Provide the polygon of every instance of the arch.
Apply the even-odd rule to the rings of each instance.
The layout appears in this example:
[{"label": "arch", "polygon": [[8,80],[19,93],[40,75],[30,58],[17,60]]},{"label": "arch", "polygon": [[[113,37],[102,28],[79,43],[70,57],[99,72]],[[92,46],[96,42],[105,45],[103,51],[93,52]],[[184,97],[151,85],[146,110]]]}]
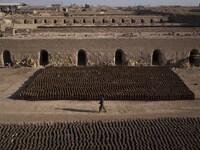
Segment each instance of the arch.
[{"label": "arch", "polygon": [[40,65],[44,66],[47,65],[48,65],[49,61],[49,55],[47,51],[45,50],[41,50],[40,53]]},{"label": "arch", "polygon": [[190,53],[189,60],[190,65],[193,66],[200,66],[200,53],[197,49],[193,49]]},{"label": "arch", "polygon": [[92,22],[95,23],[95,19],[93,19]]},{"label": "arch", "polygon": [[163,23],[163,19],[160,19],[160,23]]},{"label": "arch", "polygon": [[150,19],[150,23],[153,24],[154,22],[154,20],[152,19]]},{"label": "arch", "polygon": [[83,23],[86,23],[86,21],[87,20],[83,19]]},{"label": "arch", "polygon": [[73,23],[76,23],[76,21],[77,20],[73,19]]},{"label": "arch", "polygon": [[152,57],[152,65],[162,65],[163,63],[163,57],[161,51],[157,49],[157,50],[154,51]]},{"label": "arch", "polygon": [[3,60],[4,66],[8,66],[12,65],[11,55],[10,51],[6,50],[3,52]]},{"label": "arch", "polygon": [[115,23],[115,19],[112,19],[112,23]]},{"label": "arch", "polygon": [[131,23],[135,23],[136,22],[135,19],[131,19]]},{"label": "arch", "polygon": [[44,21],[45,25],[47,22],[47,20],[45,18]]},{"label": "arch", "polygon": [[105,23],[105,19],[102,19],[102,23]]},{"label": "arch", "polygon": [[118,49],[115,53],[115,65],[124,65],[124,52],[120,49]]},{"label": "arch", "polygon": [[141,19],[141,22],[142,24],[145,23],[144,19]]},{"label": "arch", "polygon": [[54,20],[54,24],[58,23],[57,22],[57,20]]},{"label": "arch", "polygon": [[125,23],[125,19],[122,19],[122,23]]},{"label": "arch", "polygon": [[34,24],[37,24],[37,19],[34,19]]},{"label": "arch", "polygon": [[66,23],[66,20],[63,20],[64,24]]},{"label": "arch", "polygon": [[77,65],[80,66],[85,66],[87,64],[87,60],[85,59],[87,59],[86,52],[83,50],[79,50],[78,55],[78,61]]},{"label": "arch", "polygon": [[27,24],[27,20],[24,20],[24,24]]}]

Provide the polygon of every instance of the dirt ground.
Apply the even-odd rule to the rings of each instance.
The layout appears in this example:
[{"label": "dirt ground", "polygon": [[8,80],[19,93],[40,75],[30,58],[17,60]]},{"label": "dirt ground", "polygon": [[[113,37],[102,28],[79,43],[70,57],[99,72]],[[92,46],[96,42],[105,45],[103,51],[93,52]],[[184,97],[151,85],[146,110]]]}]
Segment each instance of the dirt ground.
[{"label": "dirt ground", "polygon": [[106,113],[98,113],[98,106],[99,106],[97,101],[35,101],[15,100],[8,98],[20,88],[23,84],[38,68],[20,68],[16,69],[12,68],[0,68],[0,123],[27,122],[55,122],[59,121],[63,122],[68,121],[81,121],[102,120],[119,119],[142,118],[150,118],[173,117],[200,117],[200,68],[178,69],[173,69],[174,72],[177,73],[184,82],[195,94],[195,100],[188,100],[180,101],[182,100],[172,101],[109,101],[105,100]]}]

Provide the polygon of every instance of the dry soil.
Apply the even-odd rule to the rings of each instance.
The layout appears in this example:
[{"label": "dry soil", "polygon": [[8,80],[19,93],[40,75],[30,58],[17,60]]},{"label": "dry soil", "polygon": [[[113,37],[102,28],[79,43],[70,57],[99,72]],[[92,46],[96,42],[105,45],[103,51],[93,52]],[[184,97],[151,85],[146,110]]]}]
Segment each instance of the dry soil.
[{"label": "dry soil", "polygon": [[112,101],[106,100],[105,105],[107,112],[98,113],[98,106],[99,106],[97,101],[57,101],[36,101],[14,100],[9,97],[20,88],[24,83],[38,68],[20,68],[16,69],[12,68],[0,68],[0,122],[9,123],[18,122],[30,122],[34,123],[38,122],[71,121],[82,121],[119,119],[142,118],[150,118],[173,117],[200,117],[200,68],[177,69],[173,69],[190,89],[195,93],[195,100],[188,100],[180,101],[182,100],[172,101]]}]

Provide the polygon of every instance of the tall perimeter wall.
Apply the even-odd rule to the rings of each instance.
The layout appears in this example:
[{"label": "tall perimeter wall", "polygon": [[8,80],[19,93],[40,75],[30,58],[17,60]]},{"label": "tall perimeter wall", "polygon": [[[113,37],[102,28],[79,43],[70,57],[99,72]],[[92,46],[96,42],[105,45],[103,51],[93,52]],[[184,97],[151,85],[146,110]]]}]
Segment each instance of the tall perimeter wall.
[{"label": "tall perimeter wall", "polygon": [[[166,38],[159,38],[153,37],[151,38],[133,38],[101,39],[5,39],[0,39],[0,65],[5,65],[5,52],[7,50],[10,54],[11,60],[16,63],[21,61],[26,58],[31,58],[34,62],[35,66],[41,65],[41,51],[44,50],[48,55],[48,64],[61,65],[78,65],[78,52],[82,51],[85,55],[86,59],[86,65],[116,65],[116,51],[119,50],[122,57],[122,64],[125,65],[135,66],[136,65],[143,65],[145,66],[152,65],[152,61],[153,57],[159,60],[159,65],[169,65],[174,66],[178,65],[182,63],[189,65],[189,59],[192,50],[200,51],[200,38],[196,37],[197,38],[187,37],[181,38],[176,37]],[[156,56],[153,55],[155,51],[157,52]]]}]

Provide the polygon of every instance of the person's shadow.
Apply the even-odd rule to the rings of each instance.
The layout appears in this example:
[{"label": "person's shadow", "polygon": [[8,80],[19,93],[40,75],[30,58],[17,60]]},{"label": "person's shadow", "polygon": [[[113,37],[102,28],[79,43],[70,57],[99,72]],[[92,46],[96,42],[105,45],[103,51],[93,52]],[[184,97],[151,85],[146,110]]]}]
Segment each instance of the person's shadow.
[{"label": "person's shadow", "polygon": [[76,112],[81,112],[92,113],[96,113],[98,111],[90,110],[77,109],[71,108],[56,108],[54,109],[67,111]]}]

